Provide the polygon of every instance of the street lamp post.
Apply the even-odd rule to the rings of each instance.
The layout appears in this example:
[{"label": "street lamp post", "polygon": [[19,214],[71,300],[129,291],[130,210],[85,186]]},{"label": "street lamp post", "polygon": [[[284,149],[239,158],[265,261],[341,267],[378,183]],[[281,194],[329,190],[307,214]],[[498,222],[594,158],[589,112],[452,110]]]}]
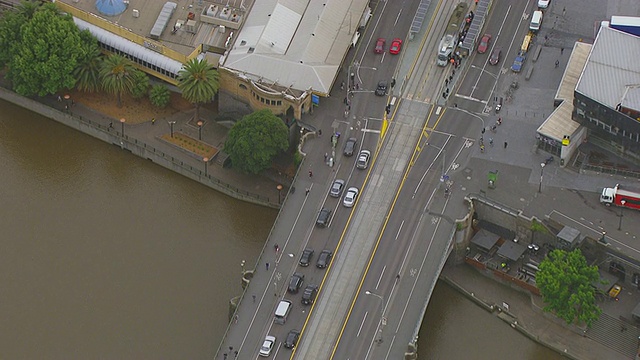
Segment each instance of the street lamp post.
[{"label": "street lamp post", "polygon": [[121,124],[121,134],[124,139],[124,125],[126,121],[126,119],[124,118],[122,118],[119,120]]},{"label": "street lamp post", "polygon": [[175,121],[170,121],[168,122],[170,126],[170,137],[173,138],[174,136],[174,124],[177,122]]},{"label": "street lamp post", "polygon": [[623,216],[623,212],[624,206],[626,202],[625,200],[621,200],[621,206],[619,218],[619,223],[618,230],[621,230],[622,220]]},{"label": "street lamp post", "polygon": [[278,203],[281,204],[281,192],[283,188],[284,187],[280,184],[278,184],[276,188],[277,188],[278,192],[278,201],[279,199]]},{"label": "street lamp post", "polygon": [[384,317],[384,306],[385,302],[383,297],[380,295],[374,293],[367,290],[364,294],[374,296],[381,300],[381,306],[380,304],[381,311],[381,315],[380,322],[378,330],[379,336],[378,342],[382,342],[382,334],[384,322],[385,322]]},{"label": "street lamp post", "polygon": [[205,176],[208,176],[208,164],[209,158],[205,157],[203,159],[205,172]]},{"label": "street lamp post", "polygon": [[199,140],[202,140],[202,129],[203,123],[200,119],[197,123],[197,124],[199,128]]},{"label": "street lamp post", "polygon": [[538,192],[541,193],[542,184],[543,180],[543,174],[544,168],[546,164],[545,163],[541,163],[541,172],[539,186]]}]

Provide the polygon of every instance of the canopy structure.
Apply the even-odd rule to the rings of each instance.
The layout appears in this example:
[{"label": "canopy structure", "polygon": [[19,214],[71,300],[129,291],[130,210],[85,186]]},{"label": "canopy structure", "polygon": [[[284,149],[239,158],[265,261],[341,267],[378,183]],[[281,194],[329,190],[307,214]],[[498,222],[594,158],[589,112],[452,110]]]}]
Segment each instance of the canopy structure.
[{"label": "canopy structure", "polygon": [[471,240],[471,244],[472,243],[487,251],[491,249],[499,240],[500,236],[486,230],[482,229],[477,232]]},{"label": "canopy structure", "polygon": [[123,0],[96,0],[96,7],[100,14],[107,16],[115,16],[120,14],[125,11],[127,6]]},{"label": "canopy structure", "polygon": [[526,247],[511,241],[507,241],[500,247],[497,253],[499,256],[512,261],[517,261],[523,255],[526,250]]}]

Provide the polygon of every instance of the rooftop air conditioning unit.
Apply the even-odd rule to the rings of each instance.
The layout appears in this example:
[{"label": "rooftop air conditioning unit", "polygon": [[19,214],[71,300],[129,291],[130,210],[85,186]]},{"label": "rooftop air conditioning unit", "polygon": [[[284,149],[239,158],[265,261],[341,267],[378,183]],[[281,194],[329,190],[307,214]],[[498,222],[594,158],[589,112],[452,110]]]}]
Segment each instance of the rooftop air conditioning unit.
[{"label": "rooftop air conditioning unit", "polygon": [[226,27],[223,25],[222,25],[218,28],[220,29],[220,33],[225,33],[226,31]]}]

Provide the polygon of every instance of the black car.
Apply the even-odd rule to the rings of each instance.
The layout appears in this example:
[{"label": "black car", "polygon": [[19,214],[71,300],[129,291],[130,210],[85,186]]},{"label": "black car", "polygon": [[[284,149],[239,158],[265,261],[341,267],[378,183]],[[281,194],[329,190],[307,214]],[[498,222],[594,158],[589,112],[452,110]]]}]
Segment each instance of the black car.
[{"label": "black car", "polygon": [[316,285],[307,285],[303,293],[301,302],[305,305],[309,305],[313,303],[314,302],[317,295],[318,290],[318,286]]},{"label": "black car", "polygon": [[331,251],[327,250],[323,250],[319,256],[316,264],[317,268],[321,268],[322,269],[327,267],[331,260],[332,256],[333,255]]},{"label": "black car", "polygon": [[386,95],[387,90],[388,86],[386,81],[379,81],[379,82],[375,91],[375,95],[379,96],[383,96]]},{"label": "black car", "polygon": [[355,149],[357,141],[357,139],[355,138],[349,138],[346,143],[344,149],[344,155],[347,156],[353,156]]},{"label": "black car", "polygon": [[303,275],[305,274],[298,273],[294,273],[291,277],[290,282],[288,287],[288,291],[291,293],[297,293],[301,286],[303,285],[305,276]]},{"label": "black car", "polygon": [[288,334],[284,343],[284,347],[291,349],[295,347],[299,339],[300,332],[298,330],[292,329]]},{"label": "black car", "polygon": [[332,210],[324,208],[319,212],[318,217],[316,222],[316,226],[321,227],[326,227],[329,225],[331,218],[332,214]]},{"label": "black car", "polygon": [[301,257],[299,263],[301,266],[305,267],[309,266],[310,261],[314,253],[314,250],[312,249],[305,249],[303,252]]}]

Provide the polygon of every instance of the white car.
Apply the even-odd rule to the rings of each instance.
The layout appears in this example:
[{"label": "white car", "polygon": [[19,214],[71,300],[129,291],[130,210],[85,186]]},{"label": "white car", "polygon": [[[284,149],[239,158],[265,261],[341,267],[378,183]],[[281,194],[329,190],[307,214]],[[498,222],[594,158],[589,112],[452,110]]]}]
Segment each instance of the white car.
[{"label": "white car", "polygon": [[551,0],[538,0],[538,8],[544,9],[548,8],[550,1]]},{"label": "white car", "polygon": [[369,161],[371,154],[369,150],[361,150],[357,160],[356,163],[356,167],[359,169],[365,169],[368,167]]},{"label": "white car", "polygon": [[266,357],[270,356],[272,350],[274,346],[276,341],[276,337],[269,335],[265,337],[265,339],[262,346],[261,347],[259,353],[260,356]]},{"label": "white car", "polygon": [[345,195],[343,200],[343,204],[344,206],[349,208],[353,207],[356,201],[359,192],[358,188],[354,187],[350,187],[347,191]]}]

